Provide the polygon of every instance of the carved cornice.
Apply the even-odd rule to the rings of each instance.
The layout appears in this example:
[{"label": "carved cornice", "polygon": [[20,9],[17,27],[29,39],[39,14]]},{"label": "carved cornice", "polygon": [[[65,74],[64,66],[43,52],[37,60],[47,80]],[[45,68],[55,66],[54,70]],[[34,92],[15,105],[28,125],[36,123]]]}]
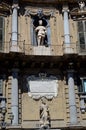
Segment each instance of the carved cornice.
[{"label": "carved cornice", "polygon": [[45,17],[43,16],[50,17],[54,17],[54,10],[45,11],[41,8],[40,8],[36,10],[26,9],[25,14],[25,16],[36,16],[36,15],[40,18]]}]

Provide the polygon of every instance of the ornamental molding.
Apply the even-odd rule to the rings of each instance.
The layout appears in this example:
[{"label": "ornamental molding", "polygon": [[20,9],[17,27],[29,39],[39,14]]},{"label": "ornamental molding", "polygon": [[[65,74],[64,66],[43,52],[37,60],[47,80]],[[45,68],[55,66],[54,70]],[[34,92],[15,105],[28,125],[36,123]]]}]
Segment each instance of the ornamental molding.
[{"label": "ornamental molding", "polygon": [[29,8],[25,9],[25,16],[31,16],[29,17],[38,16],[40,19],[45,16],[48,17],[55,17],[55,10],[51,9],[53,10],[50,9],[46,10],[45,9],[43,10],[42,8],[34,9],[36,10],[32,9],[27,9]]}]

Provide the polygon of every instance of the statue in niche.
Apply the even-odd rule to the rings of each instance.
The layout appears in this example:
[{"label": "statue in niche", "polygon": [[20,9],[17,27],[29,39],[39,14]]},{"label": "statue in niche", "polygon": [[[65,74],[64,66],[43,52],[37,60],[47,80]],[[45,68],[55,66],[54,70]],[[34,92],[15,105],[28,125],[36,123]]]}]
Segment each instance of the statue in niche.
[{"label": "statue in niche", "polygon": [[39,26],[36,27],[35,30],[37,34],[37,39],[38,47],[40,45],[44,45],[46,33],[47,33],[46,28],[46,27],[42,25],[43,23],[43,21],[41,20],[39,20]]},{"label": "statue in niche", "polygon": [[81,11],[83,11],[85,7],[85,2],[81,1],[80,3],[79,1],[79,6]]},{"label": "statue in niche", "polygon": [[49,127],[50,123],[50,119],[49,110],[48,104],[47,106],[46,101],[44,97],[42,97],[41,102],[42,102],[40,108],[40,124],[41,128],[48,127]]}]

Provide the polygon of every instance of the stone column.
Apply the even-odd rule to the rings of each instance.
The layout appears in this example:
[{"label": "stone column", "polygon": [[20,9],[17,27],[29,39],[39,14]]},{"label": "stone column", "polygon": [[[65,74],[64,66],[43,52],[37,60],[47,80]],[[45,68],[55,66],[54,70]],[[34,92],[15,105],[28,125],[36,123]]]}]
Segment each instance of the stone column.
[{"label": "stone column", "polygon": [[12,16],[12,41],[10,51],[14,52],[18,52],[19,51],[18,42],[18,12],[19,6],[18,8],[18,3],[15,3],[15,0],[14,0],[12,8],[13,9]]},{"label": "stone column", "polygon": [[11,96],[12,100],[11,98],[12,109],[12,113],[14,117],[12,123],[12,125],[18,125],[18,69],[13,69],[12,72],[12,98]]},{"label": "stone column", "polygon": [[70,124],[72,125],[77,124],[77,111],[76,104],[75,95],[74,82],[73,73],[75,72],[72,70],[68,70],[68,80],[69,94],[69,103],[70,117]]},{"label": "stone column", "polygon": [[69,16],[68,12],[69,13],[68,5],[63,5],[63,11],[62,9],[63,14],[64,24],[64,52],[69,53],[71,53],[72,50],[70,48],[70,42],[71,44],[70,35],[69,22],[68,14]]},{"label": "stone column", "polygon": [[69,24],[68,14],[69,12],[68,7],[69,6],[65,5],[64,4],[63,8],[62,12],[63,11],[64,25],[64,40],[65,44],[70,44],[70,37]]}]

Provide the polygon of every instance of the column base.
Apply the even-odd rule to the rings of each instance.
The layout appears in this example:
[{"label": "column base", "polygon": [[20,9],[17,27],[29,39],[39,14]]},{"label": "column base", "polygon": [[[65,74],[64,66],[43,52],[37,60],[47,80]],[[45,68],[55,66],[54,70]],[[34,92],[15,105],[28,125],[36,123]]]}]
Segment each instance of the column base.
[{"label": "column base", "polygon": [[19,52],[20,50],[18,46],[16,45],[12,45],[10,48],[10,52]]},{"label": "column base", "polygon": [[65,46],[64,44],[64,53],[67,54],[73,54],[74,53],[74,49],[72,48],[70,44],[66,44]]},{"label": "column base", "polygon": [[83,113],[84,115],[85,111],[85,108],[80,108],[82,114]]},{"label": "column base", "polygon": [[79,129],[83,127],[81,125],[80,122],[75,123],[77,124],[68,124],[68,127],[72,129]]}]

